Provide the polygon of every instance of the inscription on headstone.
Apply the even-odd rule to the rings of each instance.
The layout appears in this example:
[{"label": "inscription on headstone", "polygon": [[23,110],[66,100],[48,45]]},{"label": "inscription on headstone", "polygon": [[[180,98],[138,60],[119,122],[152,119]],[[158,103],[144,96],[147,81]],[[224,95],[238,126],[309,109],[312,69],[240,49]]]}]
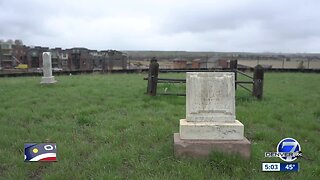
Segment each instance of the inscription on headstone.
[{"label": "inscription on headstone", "polygon": [[230,72],[231,73],[221,72],[197,72],[195,73],[187,73],[187,79],[186,116],[186,120],[190,122],[204,121],[211,122],[235,122],[235,100],[234,75]]}]

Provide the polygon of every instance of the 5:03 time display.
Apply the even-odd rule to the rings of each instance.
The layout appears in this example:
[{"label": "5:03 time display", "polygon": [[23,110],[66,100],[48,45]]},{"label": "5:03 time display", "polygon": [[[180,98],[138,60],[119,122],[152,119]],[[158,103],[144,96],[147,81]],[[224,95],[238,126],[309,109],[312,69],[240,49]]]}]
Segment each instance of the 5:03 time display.
[{"label": "5:03 time display", "polygon": [[262,163],[262,171],[280,171],[280,163]]}]

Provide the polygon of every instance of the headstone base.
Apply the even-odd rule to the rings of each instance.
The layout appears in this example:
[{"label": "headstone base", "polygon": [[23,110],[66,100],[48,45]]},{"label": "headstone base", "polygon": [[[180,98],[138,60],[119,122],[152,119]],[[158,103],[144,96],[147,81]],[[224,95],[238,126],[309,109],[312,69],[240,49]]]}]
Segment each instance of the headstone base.
[{"label": "headstone base", "polygon": [[235,119],[232,123],[230,122],[190,122],[185,120],[187,119],[181,119],[180,122],[180,138],[183,139],[205,140],[242,140],[244,137],[244,126],[240,121],[236,120]]},{"label": "headstone base", "polygon": [[179,133],[174,133],[174,152],[175,156],[179,157],[183,156],[198,157],[208,157],[211,152],[214,151],[218,151],[231,154],[238,154],[244,158],[249,159],[251,155],[251,144],[245,137],[241,140],[193,140],[181,139]]},{"label": "headstone base", "polygon": [[55,76],[50,76],[52,77],[42,77],[41,82],[39,83],[44,84],[52,84],[57,82],[54,77]]}]

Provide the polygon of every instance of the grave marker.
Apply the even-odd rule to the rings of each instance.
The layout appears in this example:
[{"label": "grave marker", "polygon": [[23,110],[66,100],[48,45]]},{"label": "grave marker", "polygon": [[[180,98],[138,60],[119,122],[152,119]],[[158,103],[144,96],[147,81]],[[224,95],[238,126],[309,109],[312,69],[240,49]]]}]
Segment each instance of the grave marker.
[{"label": "grave marker", "polygon": [[40,83],[43,84],[52,84],[57,82],[54,77],[53,75],[52,77],[52,66],[51,53],[49,52],[43,52],[43,76]]},{"label": "grave marker", "polygon": [[187,75],[187,80],[186,115],[186,119],[180,119],[180,132],[174,134],[174,150],[176,156],[186,155],[195,156],[208,156],[211,151],[222,151],[228,153],[238,153],[244,157],[249,159],[251,146],[249,141],[244,136],[244,126],[240,121],[236,120],[235,111],[235,77],[233,72],[189,72]]}]

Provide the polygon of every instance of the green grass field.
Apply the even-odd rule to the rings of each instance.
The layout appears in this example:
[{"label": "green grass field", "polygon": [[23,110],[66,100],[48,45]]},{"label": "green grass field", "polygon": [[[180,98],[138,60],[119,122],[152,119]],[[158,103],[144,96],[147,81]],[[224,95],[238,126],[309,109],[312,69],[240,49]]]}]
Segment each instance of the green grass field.
[{"label": "green grass field", "polygon": [[[198,159],[184,158],[178,159],[173,156],[173,133],[179,132],[179,119],[185,118],[185,97],[169,96],[150,97],[144,94],[147,82],[142,80],[145,74],[80,75],[76,76],[57,76],[58,84],[46,86],[39,84],[41,77],[0,78],[0,178],[7,179],[26,179],[30,178],[59,179],[191,179],[318,179],[320,175],[320,78],[320,74],[286,73],[266,73],[265,78],[265,94],[263,101],[258,101],[251,97],[249,93],[239,88],[237,91],[236,106],[237,119],[245,125],[245,136],[252,142],[252,156],[250,161],[243,160],[237,156],[230,156],[219,153],[212,153],[209,159]],[[280,158],[264,158],[264,151],[276,151],[276,147],[279,141],[286,137],[292,137],[298,140],[302,148],[303,157],[294,162],[299,162],[301,167],[300,172],[296,173],[283,173],[261,172],[261,162],[281,162]],[[56,142],[58,150],[58,163],[23,163],[24,142]],[[162,91],[166,88],[170,91],[184,91],[185,85],[161,84],[158,90]],[[184,77],[186,74],[161,74],[160,77]]]}]

